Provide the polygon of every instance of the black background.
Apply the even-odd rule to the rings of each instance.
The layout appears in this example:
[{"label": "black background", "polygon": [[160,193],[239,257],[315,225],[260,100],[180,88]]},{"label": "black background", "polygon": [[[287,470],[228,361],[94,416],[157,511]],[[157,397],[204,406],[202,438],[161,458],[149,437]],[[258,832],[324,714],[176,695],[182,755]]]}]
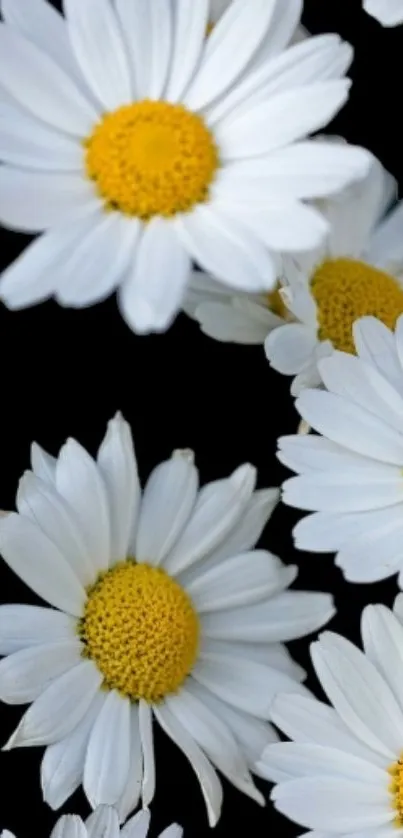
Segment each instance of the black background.
[{"label": "black background", "polygon": [[[261,348],[219,344],[202,335],[195,324],[181,315],[167,335],[142,337],[133,335],[119,315],[114,297],[105,303],[83,311],[66,310],[51,302],[15,314],[0,307],[0,372],[1,413],[0,440],[0,508],[13,509],[18,479],[29,463],[29,447],[33,439],[55,454],[67,436],[74,436],[94,454],[110,417],[120,408],[133,429],[140,472],[143,482],[155,465],[177,447],[193,447],[203,481],[220,478],[246,460],[258,466],[260,487],[279,485],[287,474],[276,458],[277,436],[295,431],[298,422],[289,392],[289,381],[270,370]],[[313,34],[335,30],[355,46],[355,59],[351,73],[354,83],[349,103],[328,130],[369,148],[380,157],[385,166],[403,183],[403,151],[401,121],[401,96],[403,28],[385,30],[361,11],[360,3],[353,0],[306,0],[304,22]],[[358,642],[361,608],[371,601],[391,605],[397,592],[396,578],[373,586],[347,585],[330,557],[295,552],[290,532],[299,515],[279,505],[261,541],[286,562],[300,565],[297,588],[332,591],[339,611],[330,627]],[[39,783],[40,748],[0,753],[0,826],[14,831],[18,838],[47,838],[57,816],[42,802]],[[184,825],[186,837],[199,838],[210,835],[199,785],[188,763],[175,746],[156,730],[157,789],[152,808],[152,836],[174,820]],[[268,807],[262,809],[225,783],[222,817],[214,832],[217,837],[253,831],[254,835],[280,834],[290,838],[304,832]],[[1,564],[0,596],[3,602],[36,603],[35,596]],[[29,239],[0,229],[0,259],[4,268],[26,245]],[[0,707],[0,741],[5,743],[21,716],[23,707]],[[295,658],[310,670],[307,639],[290,644]],[[81,791],[62,810],[84,814],[89,811]],[[319,693],[311,673],[307,684]],[[269,795],[269,785],[262,783],[261,788]]]}]

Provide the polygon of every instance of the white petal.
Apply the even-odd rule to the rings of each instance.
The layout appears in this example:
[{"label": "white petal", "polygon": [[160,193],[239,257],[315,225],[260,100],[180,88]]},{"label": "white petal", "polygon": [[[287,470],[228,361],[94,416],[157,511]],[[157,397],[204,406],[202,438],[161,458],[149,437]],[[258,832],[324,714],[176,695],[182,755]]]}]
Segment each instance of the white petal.
[{"label": "white petal", "polygon": [[57,489],[73,509],[81,528],[95,571],[108,568],[111,559],[110,548],[110,527],[108,501],[106,487],[96,463],[79,443],[70,438],[62,448],[59,455],[56,472],[56,483]]},{"label": "white petal", "polygon": [[42,172],[3,165],[0,170],[0,220],[3,225],[23,232],[40,232],[48,228],[69,221],[76,210],[81,210],[86,207],[92,208],[94,201],[94,193],[92,185],[81,173]]},{"label": "white petal", "polygon": [[359,582],[371,582],[386,578],[402,569],[403,559],[402,541],[403,533],[402,510],[400,505],[373,512],[369,512],[366,520],[357,523],[357,535],[352,537],[349,541],[344,540],[340,547],[336,563],[342,569],[346,579]]},{"label": "white petal", "polygon": [[186,686],[176,695],[166,699],[166,705],[178,722],[184,726],[190,736],[194,739],[214,765],[238,788],[251,796],[260,797],[254,786],[245,760],[240,749],[228,727],[210,709],[200,698],[198,690],[194,688],[194,682],[191,678]]},{"label": "white petal", "polygon": [[[403,251],[400,233],[402,225],[403,203],[401,200],[378,225],[373,233],[369,248],[368,254],[372,262],[392,272],[399,268],[399,274],[403,261]],[[392,180],[394,187],[396,181]]]},{"label": "white petal", "polygon": [[87,838],[87,831],[80,817],[75,815],[64,815],[59,820],[52,831],[50,838]]},{"label": "white petal", "polygon": [[151,474],[144,490],[140,512],[138,530],[133,554],[138,562],[145,562],[157,566],[163,562],[164,558],[173,547],[188,521],[195,504],[198,487],[198,473],[195,467],[193,454],[186,451],[176,451],[170,459],[157,466]]},{"label": "white petal", "polygon": [[[230,91],[208,110],[207,115],[208,123],[213,126],[232,113],[235,116],[238,109],[242,109],[243,105],[256,104],[266,102],[269,97],[291,89],[344,76],[352,60],[353,51],[350,45],[342,41],[338,35],[328,34],[312,37],[312,36],[282,52],[273,60],[264,63],[253,69]],[[265,48],[270,45],[266,41]]]},{"label": "white petal", "polygon": [[268,59],[272,59],[284,50],[294,36],[302,14],[303,6],[303,0],[291,0],[286,4],[277,0],[273,16],[270,23],[269,31],[260,49],[254,59],[254,64],[261,65],[262,63],[266,64]]},{"label": "white petal", "polygon": [[357,467],[323,472],[316,471],[287,480],[283,486],[283,499],[286,504],[307,510],[340,513],[356,512],[383,508],[403,502],[403,486],[400,485],[401,473],[397,467],[365,464],[358,463]]},{"label": "white petal", "polygon": [[51,455],[35,442],[33,442],[31,446],[31,464],[32,470],[36,476],[53,486],[55,485],[56,464],[57,462],[56,458]]},{"label": "white petal", "polygon": [[[360,258],[368,249],[374,227],[385,210],[385,187],[389,182],[390,177],[381,164],[372,154],[367,153],[368,163],[366,177],[358,183],[354,184],[342,194],[329,201],[325,206],[325,212],[330,224],[331,233],[329,241],[329,247],[330,255],[337,258],[341,255]],[[337,142],[336,148],[341,148]]]},{"label": "white petal", "polygon": [[158,721],[165,732],[183,752],[188,759],[199,781],[206,804],[210,827],[216,826],[220,816],[222,803],[222,788],[218,777],[213,767],[193,739],[185,730],[164,704],[154,707],[154,712]]},{"label": "white petal", "polygon": [[62,264],[58,266],[56,299],[61,305],[77,307],[88,306],[103,300],[110,295],[123,280],[135,256],[137,243],[140,232],[140,224],[137,219],[128,218],[119,213],[105,213],[99,213],[96,220],[89,218],[87,226],[73,250],[66,254]]},{"label": "white petal", "polygon": [[86,597],[84,589],[79,580],[67,562],[54,543],[50,541],[44,533],[26,517],[11,513],[0,520],[0,550],[3,557],[15,573],[40,596],[54,606],[75,616],[81,616]]},{"label": "white petal", "polygon": [[236,524],[253,492],[256,479],[255,469],[249,465],[244,465],[237,469],[229,478],[208,484],[202,488],[198,495],[192,516],[173,549],[164,561],[164,569],[172,575],[176,575],[205,556],[223,541],[232,528]]},{"label": "white petal", "polygon": [[125,38],[132,69],[132,75],[136,99],[159,99],[162,94],[166,79],[171,58],[172,44],[172,14],[171,3],[164,0],[153,0],[153,4],[145,0],[138,0],[134,3],[129,0],[116,0],[116,10],[121,23]]},{"label": "white petal", "polygon": [[51,639],[46,643],[21,650],[0,661],[0,697],[2,701],[11,704],[26,704],[38,698],[53,681],[71,669],[80,661],[82,648],[78,636],[76,640],[60,641],[55,642]]},{"label": "white petal", "polygon": [[402,0],[364,0],[363,6],[366,12],[376,18],[383,25],[387,27],[392,27],[398,25],[403,22],[403,7]]},{"label": "white petal", "polygon": [[327,695],[342,719],[352,732],[371,748],[384,756],[394,759],[396,753],[403,745],[403,716],[389,687],[372,664],[353,644],[341,637],[330,632],[325,632],[320,641],[312,644],[311,653],[315,670]]},{"label": "white petal", "polygon": [[306,390],[299,397],[296,403],[297,409],[303,418],[317,431],[337,443],[359,454],[379,460],[384,463],[390,463],[400,467],[403,460],[403,437],[379,419],[348,400],[329,392],[321,392],[314,390]]},{"label": "white petal", "polygon": [[256,762],[261,756],[263,751],[268,744],[278,740],[278,736],[272,726],[250,715],[232,707],[193,679],[190,679],[191,689],[210,710],[228,726],[236,740],[240,744],[250,766],[254,771]]},{"label": "white petal", "polygon": [[184,245],[193,259],[204,269],[228,286],[241,291],[258,292],[272,289],[276,281],[276,270],[273,258],[255,236],[240,222],[226,211],[220,210],[214,203],[210,205],[199,204],[190,214],[178,217],[175,223],[176,229]]},{"label": "white petal", "polygon": [[69,77],[56,63],[43,52],[8,26],[0,24],[0,74],[3,86],[20,105],[40,119],[66,133],[82,138],[91,133],[94,122],[98,122],[98,114]]},{"label": "white petal", "polygon": [[47,747],[42,760],[41,769],[41,787],[45,802],[54,810],[59,809],[65,802],[78,788],[82,782],[85,758],[89,737],[95,721],[106,698],[106,692],[98,692],[95,696],[86,713],[71,733],[61,740]]},{"label": "white petal", "polygon": [[0,295],[7,306],[12,309],[17,309],[40,302],[53,294],[57,287],[57,279],[59,268],[66,258],[70,257],[92,226],[96,226],[99,215],[99,206],[90,204],[81,215],[69,224],[59,226],[47,232],[32,243],[2,275],[0,282]]},{"label": "white petal", "polygon": [[93,569],[90,556],[88,552],[78,524],[74,517],[74,513],[68,506],[54,488],[30,472],[26,472],[19,484],[17,496],[17,507],[20,514],[28,518],[41,529],[44,534],[55,544],[59,552],[68,563],[71,569],[85,589],[93,580]]},{"label": "white petal", "polygon": [[183,828],[177,824],[173,824],[167,828],[160,834],[159,838],[182,838],[183,834]]},{"label": "white petal", "polygon": [[88,84],[105,110],[113,110],[132,101],[132,87],[129,66],[126,58],[125,47],[114,10],[109,0],[87,0],[83,3],[79,0],[64,0],[64,8],[70,40],[78,63]]},{"label": "white petal", "polygon": [[[373,787],[363,782],[317,776],[293,780],[281,784],[274,789],[271,796],[276,808],[281,812],[306,827],[348,833],[356,829],[369,830],[393,820],[393,810],[390,803],[390,795],[386,786],[375,791]],[[339,801],[343,801],[342,807]]]},{"label": "white petal", "polygon": [[187,585],[187,590],[199,614],[228,609],[261,601],[273,595],[290,584],[295,578],[297,569],[291,566],[287,567],[282,564],[279,559],[267,551],[261,550],[254,550],[226,560],[206,571],[201,569],[199,575]]},{"label": "white petal", "polygon": [[143,807],[147,807],[154,798],[156,777],[154,747],[153,720],[152,709],[142,698],[139,703],[139,730],[143,759],[142,798]]},{"label": "white petal", "polygon": [[125,825],[121,831],[121,838],[147,838],[151,816],[149,810],[145,809],[139,812]]},{"label": "white petal", "polygon": [[87,818],[85,825],[87,832],[88,838],[119,838],[120,836],[119,821],[117,813],[111,806],[101,805]]},{"label": "white petal", "polygon": [[313,552],[335,552],[350,541],[369,524],[374,513],[372,509],[368,512],[352,514],[336,513],[316,513],[303,518],[293,530],[293,534],[296,546],[301,550],[309,550]]},{"label": "white petal", "polygon": [[143,758],[139,727],[139,710],[137,704],[132,704],[130,710],[130,766],[126,786],[121,796],[115,805],[119,815],[120,820],[124,822],[128,816],[137,806],[141,795],[143,775]]},{"label": "white petal", "polygon": [[278,0],[248,0],[247,4],[239,0],[233,0],[214,28],[206,43],[201,63],[194,80],[184,98],[184,104],[193,111],[203,109],[232,86],[247,67],[270,30],[270,25]]},{"label": "white petal", "polygon": [[186,0],[176,0],[174,23],[174,41],[172,53],[172,60],[164,96],[165,101],[178,102],[183,95],[198,65],[204,44],[209,15],[209,0],[201,0],[196,4],[190,3]]},{"label": "white petal", "polygon": [[2,750],[9,750],[14,747],[24,747],[40,745],[49,745],[57,742],[71,734],[84,717],[101,686],[102,677],[92,662],[86,660],[79,663],[49,686],[45,691],[31,706],[23,717],[19,725]]},{"label": "white petal", "polygon": [[332,596],[322,593],[312,593],[301,591],[287,591],[265,602],[227,611],[203,615],[203,629],[205,636],[216,639],[251,642],[273,642],[293,640],[315,631],[329,621],[335,615],[335,611]]},{"label": "white petal", "polygon": [[324,127],[341,108],[347,99],[350,82],[346,79],[333,81],[319,82],[282,92],[254,105],[246,106],[218,123],[215,129],[217,143],[224,161],[234,160],[268,154],[273,150],[294,142]]},{"label": "white petal", "polygon": [[76,636],[76,621],[68,615],[51,609],[25,605],[1,605],[0,610],[0,655],[7,655],[28,648],[44,644],[51,638],[53,642],[74,640]]},{"label": "white petal", "polygon": [[307,744],[284,742],[266,747],[260,766],[268,780],[278,782],[299,777],[324,776],[354,781],[358,780],[374,787],[375,794],[385,783],[385,770],[357,756],[349,754],[339,749],[315,744]]},{"label": "white petal", "polygon": [[73,55],[69,41],[65,21],[60,13],[46,0],[32,0],[28,3],[24,0],[2,0],[1,5],[2,16],[7,25],[13,27],[23,36],[34,43],[40,50],[48,55],[71,76],[81,81],[80,74]]},{"label": "white petal", "polygon": [[310,360],[313,354],[316,343],[316,338],[314,333],[309,327],[302,324],[293,323],[282,326],[272,332],[267,338],[265,344],[265,351],[268,359],[273,368],[285,375],[293,375],[302,371],[305,366]]},{"label": "white petal", "polygon": [[112,560],[119,561],[127,558],[131,533],[138,514],[141,492],[132,435],[129,424],[124,420],[121,414],[117,414],[108,424],[107,431],[98,453],[97,462],[105,483],[108,498],[111,532],[111,554]]},{"label": "white petal", "polygon": [[367,172],[371,158],[366,150],[358,147],[321,141],[306,141],[293,144],[276,150],[265,158],[250,158],[228,167],[233,173],[234,178],[247,182],[266,187],[270,194],[291,198],[295,197],[301,199],[326,197],[350,184],[353,178],[361,177]]},{"label": "white petal", "polygon": [[347,754],[353,754],[383,768],[387,767],[387,760],[368,747],[350,731],[333,708],[326,704],[310,697],[295,694],[283,695],[276,697],[273,703],[271,715],[274,722],[288,737],[300,743],[315,744],[339,749]]},{"label": "white petal", "polygon": [[[323,241],[328,231],[328,225],[326,220],[316,208],[307,205],[297,200],[283,199],[276,201],[262,202],[258,199],[244,202],[241,190],[239,195],[235,200],[227,196],[220,205],[220,209],[227,214],[233,221],[237,220],[245,225],[266,247],[286,253],[297,250],[303,252],[319,246]],[[261,192],[263,185],[259,184],[257,189]]]},{"label": "white petal", "polygon": [[403,710],[403,689],[403,627],[391,610],[382,605],[369,605],[363,611],[361,621],[361,630],[365,654],[381,673],[392,690],[398,702]]},{"label": "white petal", "polygon": [[233,305],[227,303],[205,302],[197,306],[195,316],[201,326],[203,333],[220,341],[254,345],[258,345],[264,342],[269,329],[268,324],[257,320],[248,311],[237,308]]},{"label": "white petal", "polygon": [[168,328],[180,309],[184,291],[190,275],[190,259],[181,243],[173,222],[156,215],[144,228],[138,245],[134,267],[121,289],[119,300],[123,316],[134,331],[141,334],[153,331],[163,331]]},{"label": "white petal", "polygon": [[202,654],[192,671],[192,677],[224,701],[238,709],[265,720],[269,719],[270,706],[276,693],[281,692],[298,692],[304,689],[300,684],[284,673],[254,661],[235,657],[226,658],[222,655]]},{"label": "white petal", "polygon": [[99,713],[91,731],[85,760],[83,786],[88,799],[94,809],[99,804],[113,805],[118,800],[126,785],[130,764],[130,701],[114,691],[110,691]]},{"label": "white petal", "polygon": [[279,500],[279,489],[262,489],[254,492],[247,503],[243,512],[223,541],[213,549],[196,569],[190,568],[181,577],[182,584],[187,584],[194,576],[194,571],[198,577],[199,572],[207,570],[207,568],[216,566],[221,561],[250,549],[257,543],[269,519]]},{"label": "white petal", "polygon": [[402,395],[403,391],[402,371],[397,354],[394,335],[382,322],[373,317],[367,316],[356,321],[353,326],[353,333],[357,354],[365,361],[370,363],[383,374]]},{"label": "white petal", "polygon": [[26,168],[64,172],[82,172],[83,150],[79,143],[73,138],[63,134],[41,123],[30,115],[20,112],[14,106],[0,105],[0,158],[5,163]]},{"label": "white petal", "polygon": [[344,469],[371,462],[326,439],[312,434],[308,434],[304,436],[294,435],[279,438],[278,443],[279,447],[278,458],[286,467],[298,473],[314,473],[320,471],[327,471]]}]

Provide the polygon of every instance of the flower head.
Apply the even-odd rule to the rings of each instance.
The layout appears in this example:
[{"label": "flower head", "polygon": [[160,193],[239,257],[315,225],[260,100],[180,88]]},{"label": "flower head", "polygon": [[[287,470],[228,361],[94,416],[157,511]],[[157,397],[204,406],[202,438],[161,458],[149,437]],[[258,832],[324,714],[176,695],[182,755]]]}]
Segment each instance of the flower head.
[{"label": "flower head", "polygon": [[266,550],[252,550],[278,500],[278,490],[255,490],[256,472],[250,464],[238,468],[229,478],[213,482],[200,489],[192,451],[178,451],[154,470],[141,493],[130,429],[120,415],[111,421],[95,462],[75,440],[68,440],[55,460],[35,445],[32,452],[32,468],[19,483],[17,510],[0,520],[0,550],[6,561],[33,590],[54,608],[5,604],[0,609],[0,652],[7,656],[0,664],[0,698],[10,703],[32,703],[6,747],[46,745],[41,774],[44,798],[56,809],[82,784],[92,807],[105,803],[116,805],[122,820],[136,807],[140,797],[146,807],[153,798],[155,783],[153,724],[155,719],[189,759],[199,779],[212,825],[220,815],[222,790],[215,766],[239,789],[262,804],[263,800],[249,773],[267,743],[276,737],[267,721],[272,698],[279,689],[302,690],[303,671],[290,659],[283,642],[317,629],[335,613],[331,597],[325,594],[287,591],[298,570],[286,565]]},{"label": "flower head", "polygon": [[272,717],[278,727],[295,742],[268,746],[258,766],[261,775],[278,784],[271,793],[275,807],[294,821],[308,829],[331,835],[364,835],[375,838],[397,835],[403,826],[403,710],[402,693],[403,661],[401,653],[403,646],[400,597],[395,606],[395,615],[383,605],[367,606],[362,615],[363,653],[350,642],[337,634],[326,632],[311,647],[311,655],[317,676],[332,707],[311,697],[292,695],[279,695],[273,705]]},{"label": "flower head", "polygon": [[401,418],[403,414],[403,317],[399,317],[394,334],[375,318],[364,318],[355,324],[354,334],[357,357],[347,353],[337,352],[320,362],[320,373],[327,390],[304,390],[295,403],[301,416],[319,435],[281,437],[279,441],[279,460],[298,474],[283,484],[283,499],[285,503],[314,513],[298,523],[293,533],[298,548],[318,552],[337,552],[336,562],[342,569],[347,579],[354,582],[372,582],[403,571],[402,535],[403,531],[403,439]]},{"label": "flower head", "polygon": [[357,319],[366,315],[374,315],[390,328],[394,327],[399,316],[403,311],[403,250],[401,240],[401,222],[403,215],[403,204],[399,203],[390,213],[385,214],[396,194],[396,183],[375,158],[370,173],[364,181],[344,191],[337,197],[324,203],[324,213],[330,224],[330,234],[324,247],[316,249],[312,253],[284,259],[283,299],[289,310],[289,319],[294,320],[271,332],[266,341],[266,353],[273,367],[284,374],[295,376],[292,385],[292,392],[295,396],[305,387],[318,386],[321,382],[319,361],[336,350],[354,353],[352,326]]},{"label": "flower head", "polygon": [[219,17],[208,37],[210,1],[158,0],[64,0],[64,18],[45,0],[31,0],[28,12],[25,0],[3,0],[0,30],[0,82],[6,93],[2,106],[7,122],[0,172],[0,220],[6,227],[43,235],[2,275],[0,297],[14,310],[53,296],[64,306],[83,307],[104,299],[118,288],[120,308],[127,322],[138,333],[165,330],[180,310],[194,261],[228,287],[253,293],[269,291],[276,285],[277,250],[306,250],[320,243],[327,229],[321,214],[303,201],[339,189],[367,172],[369,157],[362,149],[324,144],[320,164],[308,136],[326,124],[346,101],[350,82],[345,77],[353,51],[334,34],[290,46],[301,16],[302,0],[233,0]]}]

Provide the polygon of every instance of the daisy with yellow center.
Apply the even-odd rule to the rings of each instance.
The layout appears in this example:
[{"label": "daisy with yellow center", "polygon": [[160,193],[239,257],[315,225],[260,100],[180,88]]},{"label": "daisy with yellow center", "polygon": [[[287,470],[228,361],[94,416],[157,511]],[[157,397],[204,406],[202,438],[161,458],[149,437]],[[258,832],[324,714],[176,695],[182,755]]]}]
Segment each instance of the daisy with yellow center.
[{"label": "daisy with yellow center", "polygon": [[395,601],[394,613],[383,605],[371,605],[363,610],[361,628],[364,652],[338,634],[325,631],[311,647],[311,655],[316,674],[331,706],[312,697],[287,694],[278,695],[273,704],[272,718],[281,731],[294,741],[268,745],[257,767],[260,774],[276,784],[271,795],[275,807],[294,822],[309,830],[311,838],[327,835],[338,836],[367,836],[371,838],[392,838],[403,833],[403,702],[402,695],[403,659],[402,594]]},{"label": "daisy with yellow center", "polygon": [[305,387],[317,386],[322,382],[317,362],[335,350],[354,353],[353,326],[360,317],[373,316],[392,330],[403,311],[403,203],[386,213],[398,190],[393,179],[375,158],[370,173],[365,180],[325,204],[324,212],[329,221],[330,231],[326,246],[309,254],[283,260],[284,286],[281,293],[294,321],[276,330],[268,337],[265,345],[267,357],[274,368],[283,374],[295,376],[292,386],[292,395],[297,395]]},{"label": "daisy with yellow center", "polygon": [[154,795],[155,777],[153,724],[156,720],[188,758],[199,779],[212,825],[220,816],[222,791],[215,767],[240,790],[262,804],[264,799],[253,783],[250,771],[266,744],[277,737],[267,721],[272,697],[281,688],[300,690],[304,673],[291,659],[283,642],[315,630],[334,614],[331,596],[287,590],[297,573],[266,550],[252,550],[278,499],[277,489],[255,491],[256,473],[251,465],[240,466],[228,479],[215,481],[200,489],[192,451],[176,451],[169,460],[156,467],[141,493],[130,429],[120,415],[111,421],[95,462],[75,440],[67,441],[56,460],[35,445],[32,452],[32,469],[21,479],[17,499],[18,511],[0,519],[0,551],[9,565],[51,608],[7,604],[0,608],[0,653],[7,656],[0,664],[0,699],[13,704],[33,702],[6,747],[46,745],[40,777],[45,800],[56,809],[82,784],[92,807],[105,803],[116,805],[122,821],[140,801],[147,807]]},{"label": "daisy with yellow center", "polygon": [[276,282],[276,251],[308,250],[324,239],[326,221],[304,201],[334,192],[368,172],[369,158],[365,150],[323,142],[320,164],[308,136],[326,124],[346,101],[350,82],[345,77],[353,51],[334,34],[292,44],[301,16],[302,0],[237,0],[217,6],[208,0],[63,0],[64,18],[45,0],[2,0],[0,31],[0,107],[2,112],[0,184],[0,222],[14,230],[44,234],[1,276],[0,298],[14,310],[53,296],[64,306],[85,307],[103,299],[118,289],[119,306],[127,322],[138,333],[166,330],[182,306],[194,263],[214,275],[222,285],[241,292],[270,293]]},{"label": "daisy with yellow center", "polygon": [[[52,831],[50,838],[147,838],[150,821],[150,814],[148,810],[143,810],[129,820],[121,830],[119,826],[119,820],[116,810],[108,806],[101,806],[84,821],[78,815],[65,815],[60,818]],[[172,824],[160,834],[159,838],[182,838],[183,830],[176,824]],[[0,838],[17,838],[14,834],[4,829],[0,834]]]}]

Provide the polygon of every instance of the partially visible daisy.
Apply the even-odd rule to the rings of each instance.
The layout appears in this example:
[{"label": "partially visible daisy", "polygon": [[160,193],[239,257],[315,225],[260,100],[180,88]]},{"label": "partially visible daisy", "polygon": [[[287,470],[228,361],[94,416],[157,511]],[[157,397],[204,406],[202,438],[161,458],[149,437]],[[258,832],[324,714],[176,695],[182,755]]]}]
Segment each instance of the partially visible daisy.
[{"label": "partially visible daisy", "polygon": [[0,84],[9,98],[1,104],[0,160],[0,221],[9,228],[42,235],[2,274],[0,296],[9,308],[19,309],[53,296],[64,306],[83,307],[102,300],[118,289],[120,310],[128,323],[137,333],[166,330],[180,309],[194,262],[237,291],[264,292],[273,289],[276,281],[276,251],[306,250],[318,245],[328,229],[323,216],[304,201],[334,192],[368,172],[369,156],[363,149],[323,143],[320,150],[307,137],[328,123],[347,100],[350,81],[345,77],[353,52],[337,35],[320,36],[289,47],[300,20],[303,0],[233,0],[207,36],[210,0],[115,0],[64,0],[65,19],[45,0],[3,0],[0,30]]},{"label": "partially visible daisy", "polygon": [[337,634],[326,632],[311,647],[312,660],[319,681],[332,707],[311,697],[279,694],[273,705],[272,717],[278,727],[295,742],[276,744],[267,748],[258,766],[261,775],[277,783],[271,796],[276,808],[295,822],[313,832],[307,833],[313,838],[328,836],[365,836],[369,838],[391,838],[403,832],[403,627],[397,615],[383,605],[367,606],[362,615],[362,634],[364,654],[350,642]]},{"label": "partially visible daisy", "polygon": [[403,202],[399,203],[390,213],[386,212],[396,194],[396,183],[374,157],[368,178],[322,204],[324,214],[329,222],[330,233],[325,246],[294,258],[286,257],[284,261],[284,281],[286,285],[281,294],[296,322],[288,323],[270,334],[265,345],[268,358],[274,368],[285,375],[295,376],[291,390],[295,396],[305,387],[318,386],[321,381],[318,365],[320,359],[332,353],[333,349],[354,352],[352,325],[360,317],[373,314],[392,329],[403,309]]},{"label": "partially visible daisy", "polygon": [[286,689],[301,691],[304,673],[290,658],[282,642],[312,632],[330,619],[335,611],[330,595],[287,590],[298,572],[265,550],[252,550],[278,499],[277,489],[255,491],[256,471],[250,464],[240,467],[227,479],[215,481],[200,489],[192,451],[179,451],[155,469],[141,493],[130,429],[119,415],[110,424],[95,462],[75,440],[67,441],[56,460],[34,445],[31,470],[21,480],[17,498],[18,514],[12,513],[0,520],[0,551],[12,569],[54,609],[9,604],[0,608],[0,652],[9,656],[0,663],[0,697],[8,703],[32,703],[6,747],[46,745],[41,774],[44,798],[56,809],[82,784],[92,806],[115,803],[123,820],[141,799],[146,807],[154,797],[155,777],[153,726],[154,718],[188,758],[200,781],[211,825],[218,821],[223,790],[214,765],[241,791],[263,804],[249,771],[275,733],[266,723],[274,693]]},{"label": "partially visible daisy", "polygon": [[377,19],[380,23],[386,27],[393,27],[403,23],[403,0],[364,0],[363,6],[366,12]]},{"label": "partially visible daisy", "polygon": [[291,436],[279,438],[279,460],[299,475],[286,481],[283,486],[283,499],[286,504],[315,513],[301,520],[294,530],[296,547],[315,552],[337,552],[336,562],[342,569],[347,579],[354,582],[372,582],[400,572],[399,583],[403,586],[403,367],[403,316],[400,316],[394,334],[382,323],[373,318],[363,318],[354,325],[354,336],[357,355],[338,352],[320,362],[320,371],[326,390],[305,390],[296,401],[296,407],[304,421],[321,435]]},{"label": "partially visible daisy", "polygon": [[199,322],[202,330],[205,334],[219,341],[246,344],[263,344],[269,333],[283,324],[292,317],[281,297],[279,284],[273,291],[263,294],[236,294],[230,289],[219,283],[212,277],[198,271],[194,271],[183,306],[184,311]]},{"label": "partially visible daisy", "polygon": [[[78,815],[65,815],[60,818],[52,831],[50,838],[147,838],[150,820],[150,814],[148,810],[143,810],[129,820],[122,829],[119,829],[119,819],[115,810],[111,807],[101,806],[84,822]],[[173,824],[160,834],[159,838],[181,838],[183,831],[177,824]],[[16,838],[13,833],[3,829],[0,838]],[[36,831],[35,836],[39,838]]]}]

